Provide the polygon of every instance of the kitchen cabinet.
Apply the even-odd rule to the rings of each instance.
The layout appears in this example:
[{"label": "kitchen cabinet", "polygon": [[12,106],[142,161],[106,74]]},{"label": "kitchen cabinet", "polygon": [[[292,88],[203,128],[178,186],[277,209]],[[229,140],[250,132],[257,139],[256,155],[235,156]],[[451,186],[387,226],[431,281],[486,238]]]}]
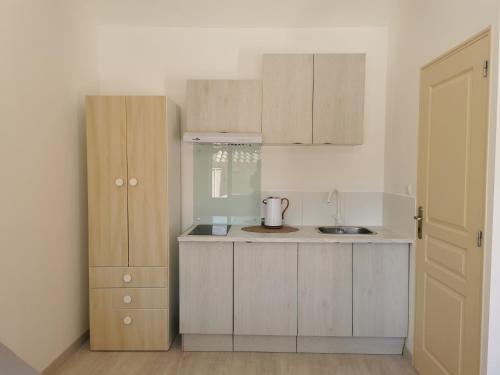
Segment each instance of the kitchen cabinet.
[{"label": "kitchen cabinet", "polygon": [[408,328],[408,283],[409,249],[407,244],[354,244],[353,249],[353,336],[370,337],[406,337]]},{"label": "kitchen cabinet", "polygon": [[[164,96],[91,96],[86,98],[89,236],[91,350],[168,350],[175,334],[174,329],[177,316],[177,266],[178,248],[176,237],[180,232],[180,149],[179,108]],[[105,292],[106,288],[122,288],[159,287],[166,297],[167,304],[159,310],[157,304],[143,303],[145,297],[139,292],[130,294],[131,304],[142,308],[125,310],[112,302],[114,293]],[[109,328],[110,340],[103,337],[103,327]]]},{"label": "kitchen cabinet", "polygon": [[211,242],[182,242],[180,250],[180,334],[210,334],[217,335],[226,334],[231,335],[233,331],[233,243]]},{"label": "kitchen cabinet", "polygon": [[336,243],[328,244],[300,243],[299,247],[298,262],[298,336],[352,336],[352,244],[340,244]]},{"label": "kitchen cabinet", "polygon": [[188,80],[187,85],[187,109],[186,132],[222,132],[261,133],[262,91],[261,80]]},{"label": "kitchen cabinet", "polygon": [[267,144],[311,144],[313,139],[312,126],[313,75],[313,54],[265,54],[263,58],[263,91],[262,124],[263,142]]},{"label": "kitchen cabinet", "polygon": [[365,84],[365,54],[315,54],[314,59],[314,89],[313,112],[313,144],[320,144],[358,145],[363,143],[363,135]]},{"label": "kitchen cabinet", "polygon": [[319,144],[358,145],[363,143],[364,135],[365,62],[366,56],[362,54],[272,54],[263,56],[263,94],[262,123],[263,141],[267,144]]},{"label": "kitchen cabinet", "polygon": [[[409,243],[348,243],[334,237],[329,241],[319,234],[309,242],[291,243],[287,236],[279,243],[280,235],[274,235],[270,243],[268,237],[260,237],[254,242],[242,239],[232,242],[222,239],[193,241],[189,235],[179,237],[181,254],[180,258],[181,328],[183,349],[187,351],[232,351],[397,354],[401,354],[408,328],[408,273]],[[115,281],[105,277],[94,275],[92,282],[107,287]],[[117,306],[125,310],[119,294],[115,299]]]},{"label": "kitchen cabinet", "polygon": [[234,244],[234,335],[297,336],[297,243],[247,243],[239,242]]}]

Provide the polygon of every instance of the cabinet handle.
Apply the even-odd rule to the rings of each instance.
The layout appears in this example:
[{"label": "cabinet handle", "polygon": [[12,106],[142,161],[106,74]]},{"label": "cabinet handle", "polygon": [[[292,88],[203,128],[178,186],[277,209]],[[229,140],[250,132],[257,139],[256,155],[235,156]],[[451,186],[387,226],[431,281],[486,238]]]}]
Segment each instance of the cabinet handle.
[{"label": "cabinet handle", "polygon": [[130,304],[132,301],[132,297],[129,295],[127,295],[123,297],[123,303],[128,304]]},{"label": "cabinet handle", "polygon": [[119,187],[122,187],[124,184],[124,180],[121,178],[117,178],[115,181],[115,185]]},{"label": "cabinet handle", "polygon": [[129,181],[129,185],[133,187],[137,186],[138,182],[139,181],[135,178],[130,178]]},{"label": "cabinet handle", "polygon": [[128,283],[132,281],[132,277],[131,274],[127,274],[123,275],[123,281],[126,283]]},{"label": "cabinet handle", "polygon": [[126,325],[130,325],[132,322],[132,318],[130,316],[126,316],[123,320],[123,324]]}]

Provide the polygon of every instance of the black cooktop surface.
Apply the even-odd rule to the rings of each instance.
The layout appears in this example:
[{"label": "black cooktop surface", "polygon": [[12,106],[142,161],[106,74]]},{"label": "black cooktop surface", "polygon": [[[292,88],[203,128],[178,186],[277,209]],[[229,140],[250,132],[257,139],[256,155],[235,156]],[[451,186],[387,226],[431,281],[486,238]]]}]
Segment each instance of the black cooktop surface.
[{"label": "black cooktop surface", "polygon": [[230,229],[231,225],[218,225],[220,224],[209,225],[201,224],[203,225],[198,225],[188,234],[191,235],[207,235],[222,236],[226,236]]}]

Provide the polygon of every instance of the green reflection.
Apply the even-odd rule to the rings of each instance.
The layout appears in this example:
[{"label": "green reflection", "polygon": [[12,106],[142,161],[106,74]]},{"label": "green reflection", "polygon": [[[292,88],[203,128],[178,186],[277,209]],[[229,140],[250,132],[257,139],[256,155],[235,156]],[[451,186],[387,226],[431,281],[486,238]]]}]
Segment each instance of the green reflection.
[{"label": "green reflection", "polygon": [[195,223],[209,224],[214,223],[239,224],[256,224],[260,222],[261,161],[261,145],[233,145],[195,144],[194,149],[194,213]]}]

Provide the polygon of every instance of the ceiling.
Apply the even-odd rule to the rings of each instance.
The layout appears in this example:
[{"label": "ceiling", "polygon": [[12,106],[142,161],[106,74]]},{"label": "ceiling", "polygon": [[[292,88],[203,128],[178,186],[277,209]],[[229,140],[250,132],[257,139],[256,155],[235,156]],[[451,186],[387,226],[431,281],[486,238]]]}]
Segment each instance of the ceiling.
[{"label": "ceiling", "polygon": [[402,0],[87,0],[85,4],[100,26],[146,26],[177,27],[331,27],[388,26],[397,6]]}]

